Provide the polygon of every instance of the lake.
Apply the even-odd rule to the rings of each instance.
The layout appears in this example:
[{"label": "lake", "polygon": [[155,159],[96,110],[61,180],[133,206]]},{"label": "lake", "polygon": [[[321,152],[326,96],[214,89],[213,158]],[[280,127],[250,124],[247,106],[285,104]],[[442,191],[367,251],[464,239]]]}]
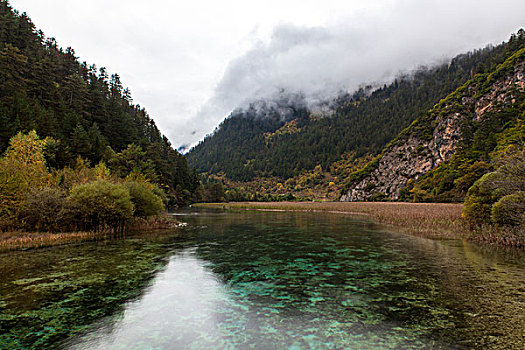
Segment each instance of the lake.
[{"label": "lake", "polygon": [[286,349],[523,349],[525,345],[525,254],[518,252],[507,252],[455,240],[436,241],[395,233],[373,223],[341,214],[294,212],[189,210],[175,214],[188,226],[173,232],[129,234],[125,237],[44,249],[0,253],[0,349],[7,349]]}]

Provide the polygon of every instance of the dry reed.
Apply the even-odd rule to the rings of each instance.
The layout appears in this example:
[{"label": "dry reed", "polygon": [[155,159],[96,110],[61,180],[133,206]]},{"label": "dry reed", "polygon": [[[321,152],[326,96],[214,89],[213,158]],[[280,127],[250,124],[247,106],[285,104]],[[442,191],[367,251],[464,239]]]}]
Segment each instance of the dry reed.
[{"label": "dry reed", "polygon": [[16,232],[0,233],[0,250],[11,250],[37,248],[51,246],[67,244],[78,242],[89,241],[99,239],[107,235],[107,233],[95,232],[91,232],[77,232],[55,233]]},{"label": "dry reed", "polygon": [[[10,232],[0,232],[0,251],[38,248],[90,241],[112,238],[122,237],[124,233],[117,233],[107,229],[106,230],[96,231],[64,232],[60,233],[40,232],[20,232],[16,231]],[[146,219],[136,219],[127,227],[127,231],[135,231],[171,230],[175,228],[180,227],[180,223],[169,215],[159,215],[159,216]]]},{"label": "dry reed", "polygon": [[220,203],[198,204],[197,207],[210,207],[230,209],[253,209],[299,211],[315,211],[337,213],[341,213],[358,216],[366,216],[381,224],[392,226],[402,232],[436,239],[459,238],[465,238],[467,230],[461,217],[463,204],[425,203],[377,202],[258,202],[240,202],[238,203]]}]

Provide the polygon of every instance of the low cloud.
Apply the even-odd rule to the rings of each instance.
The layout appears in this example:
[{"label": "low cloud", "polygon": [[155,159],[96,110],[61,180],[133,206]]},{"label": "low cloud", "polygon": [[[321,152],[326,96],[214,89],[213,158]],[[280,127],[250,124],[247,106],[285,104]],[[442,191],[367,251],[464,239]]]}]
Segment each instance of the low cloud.
[{"label": "low cloud", "polygon": [[183,136],[187,144],[194,144],[215,127],[234,109],[256,99],[271,97],[281,90],[303,93],[309,102],[330,97],[341,91],[352,91],[365,83],[380,83],[389,81],[402,72],[407,72],[422,65],[432,65],[443,62],[460,53],[502,41],[519,29],[525,9],[525,1],[504,0],[495,7],[493,2],[468,0],[460,2],[447,0],[435,1],[406,0],[393,2],[381,12],[369,13],[363,12],[337,19],[323,27],[307,27],[290,24],[282,24],[275,28],[269,40],[254,42],[252,48],[242,55],[230,62],[212,97],[203,105],[195,117],[189,121],[197,132]]}]

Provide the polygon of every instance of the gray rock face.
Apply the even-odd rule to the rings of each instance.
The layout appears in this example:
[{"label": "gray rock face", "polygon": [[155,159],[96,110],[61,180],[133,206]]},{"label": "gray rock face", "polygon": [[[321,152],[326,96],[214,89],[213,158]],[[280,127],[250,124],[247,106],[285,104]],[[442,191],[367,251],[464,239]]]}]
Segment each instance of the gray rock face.
[{"label": "gray rock face", "polygon": [[[515,67],[514,72],[495,82],[488,91],[480,97],[475,97],[479,90],[476,86],[471,85],[462,91],[459,99],[453,98],[435,108],[429,115],[435,115],[435,119],[429,121],[433,130],[431,137],[420,137],[412,126],[408,131],[408,137],[400,138],[392,143],[383,153],[376,168],[365,177],[352,185],[347,193],[341,197],[341,201],[364,201],[376,195],[381,194],[393,200],[398,200],[402,188],[406,187],[409,180],[418,178],[441,164],[451,159],[461,138],[461,122],[467,118],[471,118],[476,121],[480,121],[485,113],[499,109],[507,102],[512,102],[514,89],[525,91],[525,64],[522,62]],[[439,108],[437,113],[432,112]]]}]

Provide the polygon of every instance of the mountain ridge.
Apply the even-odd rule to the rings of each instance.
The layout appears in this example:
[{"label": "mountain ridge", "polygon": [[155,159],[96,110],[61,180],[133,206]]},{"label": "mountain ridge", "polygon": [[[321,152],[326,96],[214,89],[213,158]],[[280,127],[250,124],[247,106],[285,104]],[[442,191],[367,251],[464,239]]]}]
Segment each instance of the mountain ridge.
[{"label": "mountain ridge", "polygon": [[[415,181],[420,177],[444,163],[451,161],[459,144],[467,137],[464,125],[470,119],[475,123],[483,123],[485,114],[500,113],[507,109],[519,107],[523,100],[525,89],[525,49],[522,49],[501,64],[493,73],[477,75],[444,99],[424,116],[418,119],[387,146],[382,154],[364,168],[354,174],[342,196],[340,201],[359,201],[375,199],[399,200],[402,196],[401,192],[407,185],[410,180]],[[467,191],[463,191],[463,195],[456,199],[462,200]],[[463,185],[468,189],[472,183]]]},{"label": "mountain ridge", "polygon": [[[499,45],[459,55],[446,64],[417,71],[410,77],[402,76],[390,84],[374,89],[368,85],[352,94],[341,95],[333,100],[325,102],[325,106],[331,106],[331,113],[316,113],[302,104],[285,117],[259,118],[254,107],[235,111],[211,134],[187,154],[189,162],[210,181],[222,183],[229,190],[239,193],[245,191],[251,192],[249,196],[240,196],[245,199],[260,198],[260,194],[285,195],[291,194],[303,199],[335,200],[346,182],[367,171],[358,167],[365,160],[380,154],[385,147],[416,119],[430,110],[444,98],[477,74],[489,73],[523,46],[524,34],[521,29],[517,35],[513,34],[509,40]],[[304,189],[313,185],[320,188],[313,194],[306,194]]]}]

